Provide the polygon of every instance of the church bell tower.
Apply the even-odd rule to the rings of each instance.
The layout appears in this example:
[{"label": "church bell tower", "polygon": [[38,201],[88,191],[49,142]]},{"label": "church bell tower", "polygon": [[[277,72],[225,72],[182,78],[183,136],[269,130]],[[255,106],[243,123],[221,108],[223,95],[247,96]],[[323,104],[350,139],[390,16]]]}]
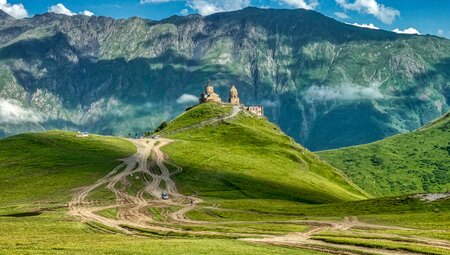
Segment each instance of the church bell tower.
[{"label": "church bell tower", "polygon": [[230,90],[229,95],[229,103],[235,105],[240,105],[240,100],[238,96],[238,92],[235,86],[233,85]]}]

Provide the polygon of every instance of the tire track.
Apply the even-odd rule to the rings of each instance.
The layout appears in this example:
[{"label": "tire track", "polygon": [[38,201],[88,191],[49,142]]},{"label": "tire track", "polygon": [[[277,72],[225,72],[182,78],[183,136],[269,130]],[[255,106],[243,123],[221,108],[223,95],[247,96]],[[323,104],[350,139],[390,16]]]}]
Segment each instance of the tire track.
[{"label": "tire track", "polygon": [[[80,218],[84,221],[95,221],[109,227],[117,229],[126,233],[130,232],[122,226],[127,225],[137,227],[149,228],[166,231],[173,231],[173,229],[154,225],[155,222],[149,211],[149,207],[156,207],[161,208],[175,206],[181,206],[181,209],[173,213],[167,215],[171,221],[193,222],[186,219],[184,214],[195,207],[196,203],[197,204],[203,201],[198,198],[185,196],[177,191],[175,182],[171,178],[173,175],[182,171],[182,168],[171,163],[167,163],[161,148],[172,141],[164,138],[155,140],[130,140],[137,147],[137,152],[133,155],[127,158],[121,160],[122,162],[104,177],[93,184],[85,187],[79,188],[75,193],[69,205],[69,214]],[[116,196],[116,204],[97,207],[92,206],[93,202],[89,200],[89,196],[97,189],[104,186]],[[127,192],[133,184],[127,178],[135,175],[140,176],[145,185],[134,195]],[[110,219],[97,214],[100,211],[113,208],[118,209],[117,219]],[[170,199],[166,200],[161,200],[161,195],[164,190],[170,195]],[[169,164],[175,167],[176,171],[171,173],[165,164]],[[148,160],[150,155],[152,155],[152,163]],[[160,188],[163,183],[165,184],[165,189]],[[151,198],[145,198],[147,193]],[[190,201],[195,201],[191,205]]]}]

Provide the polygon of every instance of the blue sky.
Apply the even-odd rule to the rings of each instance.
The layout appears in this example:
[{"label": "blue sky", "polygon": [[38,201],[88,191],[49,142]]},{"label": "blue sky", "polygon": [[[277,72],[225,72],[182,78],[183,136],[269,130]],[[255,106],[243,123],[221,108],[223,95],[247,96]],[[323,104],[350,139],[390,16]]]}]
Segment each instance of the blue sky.
[{"label": "blue sky", "polygon": [[249,6],[253,6],[265,8],[303,8],[312,9],[343,22],[388,30],[404,31],[411,33],[432,34],[450,38],[450,1],[444,0],[38,0],[0,0],[0,8],[19,18],[52,11],[70,15],[81,14],[94,14],[98,16],[109,16],[117,18],[125,18],[136,16],[157,20],[169,17],[173,15],[183,15],[195,13],[206,15],[216,12],[240,9]]}]

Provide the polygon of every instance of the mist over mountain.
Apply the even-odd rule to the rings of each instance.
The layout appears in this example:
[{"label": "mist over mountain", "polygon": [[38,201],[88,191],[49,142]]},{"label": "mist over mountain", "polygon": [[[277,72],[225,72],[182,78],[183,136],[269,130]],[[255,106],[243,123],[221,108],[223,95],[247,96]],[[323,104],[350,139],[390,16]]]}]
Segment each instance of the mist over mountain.
[{"label": "mist over mountain", "polygon": [[416,129],[434,119],[450,109],[450,40],[433,36],[403,35],[385,31],[365,29],[341,23],[313,11],[246,8],[240,11],[214,14],[206,17],[195,15],[184,17],[175,16],[161,21],[154,21],[137,18],[115,20],[107,17],[68,16],[48,13],[17,21],[3,12],[0,16],[0,135],[8,135],[26,131],[39,131],[56,128],[65,129],[83,129],[104,134],[124,135],[152,129],[162,121],[177,115],[193,103],[207,81],[211,81],[222,98],[227,98],[230,86],[235,83],[243,103],[265,105],[267,117],[304,145],[313,150],[333,148],[370,142],[398,133]]}]

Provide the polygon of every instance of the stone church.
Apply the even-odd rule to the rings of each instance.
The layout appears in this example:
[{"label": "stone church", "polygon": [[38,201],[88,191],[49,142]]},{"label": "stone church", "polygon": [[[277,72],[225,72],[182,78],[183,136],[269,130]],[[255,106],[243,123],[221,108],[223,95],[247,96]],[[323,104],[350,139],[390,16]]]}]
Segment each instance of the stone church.
[{"label": "stone church", "polygon": [[[233,85],[230,90],[229,92],[229,96],[228,103],[232,105],[239,106],[248,111],[251,112],[259,117],[263,117],[264,115],[264,107],[261,105],[256,105],[246,106],[241,104],[237,88]],[[199,102],[200,104],[205,103],[213,102],[214,103],[223,104],[222,100],[218,94],[214,92],[214,87],[208,81],[208,83],[205,87],[205,92],[200,95]]]},{"label": "stone church", "polygon": [[200,95],[199,102],[200,104],[203,103],[213,102],[218,103],[222,103],[220,96],[216,93],[214,91],[214,87],[208,81],[208,85],[205,86],[205,92]]}]

